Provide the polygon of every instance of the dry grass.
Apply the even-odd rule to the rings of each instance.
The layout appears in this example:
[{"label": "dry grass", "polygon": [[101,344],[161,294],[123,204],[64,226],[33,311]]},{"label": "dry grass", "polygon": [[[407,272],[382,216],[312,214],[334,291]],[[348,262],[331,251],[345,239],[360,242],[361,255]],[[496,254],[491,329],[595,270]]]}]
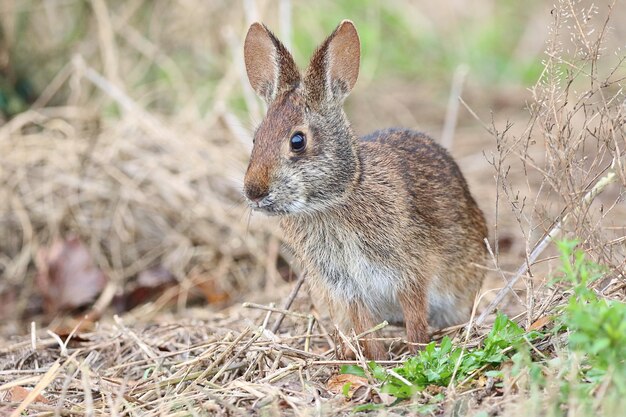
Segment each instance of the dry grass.
[{"label": "dry grass", "polygon": [[[93,14],[86,15],[95,25],[80,42],[79,49],[97,46],[91,53],[76,56],[64,66],[30,110],[16,116],[0,129],[0,219],[0,270],[3,290],[18,287],[30,292],[34,287],[33,267],[37,252],[57,237],[76,234],[88,245],[97,264],[112,280],[97,304],[103,310],[126,281],[151,266],[162,265],[175,276],[183,288],[191,288],[207,280],[232,294],[262,290],[276,275],[274,270],[278,253],[267,253],[272,229],[258,224],[249,224],[248,215],[241,203],[240,184],[250,146],[247,131],[227,107],[227,101],[239,83],[237,61],[224,57],[228,65],[211,93],[212,109],[201,119],[186,81],[175,77],[181,68],[126,23],[141,10],[139,2],[108,11],[102,1],[93,1]],[[157,90],[149,97],[151,110],[145,100],[132,98],[125,91],[144,75],[126,71],[130,63],[147,71],[151,65],[164,72],[179,96],[170,97],[169,105],[180,105],[175,115],[167,115],[154,110]],[[32,4],[30,23],[35,27],[46,15]],[[28,294],[22,294],[15,313],[20,317],[27,308]],[[166,20],[171,25],[192,19],[185,15]],[[102,61],[103,73],[95,70],[88,61]],[[103,117],[103,110],[120,114],[114,119]],[[75,18],[83,18],[81,8],[70,9]],[[137,97],[146,96],[142,86],[132,90]],[[185,306],[187,294],[184,290],[179,297],[180,306]],[[62,15],[66,4],[48,10]],[[171,31],[182,38],[185,34],[166,27],[163,32]],[[220,44],[210,47],[218,57]],[[57,36],[68,35],[56,28]],[[165,13],[159,5],[155,14]],[[119,73],[127,74],[122,83]],[[191,42],[188,48],[199,47]]]},{"label": "dry grass", "polygon": [[[4,364],[10,363],[17,369],[0,371],[0,391],[10,392],[14,386],[29,386],[47,374],[46,385],[32,392],[44,393],[47,403],[37,402],[29,406],[29,410],[45,415],[181,415],[276,415],[286,413],[293,415],[349,415],[356,404],[372,401],[390,401],[375,388],[373,379],[354,394],[353,400],[349,403],[339,394],[342,388],[327,382],[331,375],[336,374],[340,365],[351,364],[366,366],[356,337],[329,331],[314,313],[300,313],[310,309],[308,296],[300,296],[293,312],[270,306],[254,305],[236,306],[216,314],[205,310],[191,309],[177,315],[175,322],[169,315],[161,315],[154,321],[161,324],[141,324],[133,314],[104,323],[94,332],[66,335],[61,338],[53,333],[41,337],[34,334],[31,340],[8,344],[0,348]],[[397,328],[387,332],[386,340],[392,348],[392,360],[379,362],[385,365],[399,365],[408,354]],[[336,360],[336,340],[354,349],[358,360]],[[287,315],[278,331],[271,332],[272,317],[283,313]],[[4,401],[6,410],[19,405],[22,401],[12,401],[8,393]],[[453,407],[457,400],[452,398],[442,407]]]},{"label": "dry grass", "polygon": [[[208,2],[154,3],[151,9],[140,0],[120,3],[92,0],[88,6],[65,0],[57,3],[5,2],[0,9],[3,28],[16,27],[20,13],[28,13],[35,54],[55,57],[41,67],[48,85],[32,107],[0,126],[0,297],[11,310],[1,307],[0,335],[7,336],[0,343],[0,414],[24,410],[32,415],[349,415],[356,403],[390,401],[371,377],[348,402],[327,380],[338,371],[337,343],[353,347],[362,366],[358,336],[337,334],[324,314],[315,310],[308,295],[302,290],[289,312],[275,305],[288,291],[278,266],[284,256],[274,224],[250,215],[241,204],[240,183],[250,147],[248,124],[237,109],[243,108],[255,123],[263,112],[246,82],[239,53],[246,22],[267,14],[287,16],[292,2]],[[528,95],[528,113],[514,111],[512,127],[501,110],[488,119],[489,106],[470,81],[460,109],[450,108],[445,134],[492,226],[493,262],[475,319],[465,331],[447,330],[463,346],[477,346],[487,330],[493,308],[503,308],[527,328],[567,301],[559,288],[546,285],[557,266],[552,248],[541,245],[559,235],[579,238],[587,255],[610,270],[596,285],[602,296],[623,301],[626,254],[624,190],[626,185],[624,81],[624,54],[613,45],[624,11],[599,8],[571,0],[560,0],[553,11],[542,77]],[[39,249],[73,232],[87,244],[96,263],[111,279],[92,311],[105,316],[90,330],[62,331],[24,330],[37,297],[35,257]],[[542,415],[542,408],[555,393],[536,394],[523,380],[507,381],[504,394],[490,383],[449,386],[433,415],[486,411],[494,415]],[[418,125],[415,114],[428,113],[432,97],[407,97],[407,85],[375,84],[366,70],[364,80],[371,93],[357,91],[349,110],[359,131],[372,123]],[[111,301],[142,271],[159,264],[176,276],[177,289],[118,317],[111,317]],[[231,295],[231,307],[189,308],[196,287],[208,282]],[[386,364],[398,364],[408,356],[401,329],[385,328],[393,359]],[[83,22],[82,35],[69,44],[53,42],[75,29],[76,22]],[[452,31],[455,12],[430,11]],[[414,411],[405,403],[388,410],[389,415],[407,415]],[[397,6],[424,20],[415,5],[400,1]],[[12,398],[15,385],[32,390],[26,398]],[[439,107],[437,123],[424,127],[440,129],[446,105]],[[437,392],[426,391],[415,401],[426,402]],[[542,354],[555,354],[548,345],[533,347]],[[280,32],[291,31],[288,19],[281,21]],[[34,322],[50,323],[50,317],[35,316]],[[282,314],[287,316],[279,329],[273,325]],[[527,36],[519,47],[538,43]],[[474,13],[487,13],[489,1]],[[452,88],[460,92],[462,80]]]}]

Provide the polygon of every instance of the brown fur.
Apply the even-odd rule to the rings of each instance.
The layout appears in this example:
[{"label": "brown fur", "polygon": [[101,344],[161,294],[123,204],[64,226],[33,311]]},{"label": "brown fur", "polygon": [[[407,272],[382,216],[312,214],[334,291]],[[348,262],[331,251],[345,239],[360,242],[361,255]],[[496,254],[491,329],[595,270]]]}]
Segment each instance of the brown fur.
[{"label": "brown fur", "polygon": [[[260,95],[272,98],[266,116],[255,133],[255,142],[245,180],[245,192],[252,207],[268,214],[281,215],[285,237],[307,271],[310,290],[328,298],[335,321],[346,331],[351,328],[358,334],[384,320],[405,322],[409,342],[422,343],[428,341],[428,325],[439,327],[461,323],[469,317],[474,298],[482,283],[483,271],[475,264],[483,264],[486,254],[483,242],[487,232],[483,215],[472,197],[457,165],[446,151],[422,133],[399,129],[380,131],[359,139],[354,134],[342,109],[343,101],[356,81],[360,50],[357,32],[351,22],[344,21],[316,51],[304,78],[295,79],[292,72],[295,65],[291,56],[282,45],[276,46],[272,33],[252,26],[245,45],[267,45],[265,40],[248,38],[268,37],[276,49],[262,56],[276,57],[275,73],[267,72],[267,64],[247,56],[257,52],[245,47],[247,74],[255,74],[251,83]],[[305,151],[297,154],[289,150],[289,139],[296,132],[304,132],[308,142]],[[381,358],[386,352],[380,342],[368,341],[364,344],[368,357]],[[275,79],[290,79],[289,88],[275,84]],[[282,68],[288,68],[289,75],[281,75]]]}]

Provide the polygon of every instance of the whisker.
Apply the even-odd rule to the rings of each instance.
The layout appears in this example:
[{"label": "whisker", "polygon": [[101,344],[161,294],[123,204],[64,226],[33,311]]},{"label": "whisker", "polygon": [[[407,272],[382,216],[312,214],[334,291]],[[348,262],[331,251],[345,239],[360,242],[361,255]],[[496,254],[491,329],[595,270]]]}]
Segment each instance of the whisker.
[{"label": "whisker", "polygon": [[249,207],[248,209],[248,216],[246,228],[246,237],[248,237],[249,233],[250,226],[252,214],[252,211]]},{"label": "whisker", "polygon": [[236,208],[238,208],[242,206],[247,206],[245,197],[243,195],[239,195],[233,202],[227,205],[227,210],[230,212]]}]

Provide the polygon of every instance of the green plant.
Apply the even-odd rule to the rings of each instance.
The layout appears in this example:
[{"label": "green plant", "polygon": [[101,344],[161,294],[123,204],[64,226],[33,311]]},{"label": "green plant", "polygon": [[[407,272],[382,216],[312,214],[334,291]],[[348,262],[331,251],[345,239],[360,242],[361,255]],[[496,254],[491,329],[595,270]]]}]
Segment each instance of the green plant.
[{"label": "green plant", "polygon": [[526,379],[525,391],[530,404],[542,398],[537,410],[541,410],[541,415],[556,416],[562,415],[564,409],[568,410],[569,415],[602,415],[613,416],[622,415],[623,411],[618,407],[626,390],[626,303],[603,299],[593,288],[596,281],[605,275],[607,269],[586,258],[584,252],[577,248],[578,242],[574,240],[555,242],[560,253],[561,273],[552,283],[562,285],[570,293],[565,304],[557,308],[558,313],[552,331],[556,345],[560,345],[559,340],[564,340],[567,345],[554,349],[543,361],[534,361],[528,351],[516,353],[512,358],[513,363],[512,374],[517,380]]},{"label": "green plant", "polygon": [[[489,375],[500,375],[496,369],[501,363],[509,359],[516,349],[524,344],[524,338],[534,339],[540,333],[536,332],[527,334],[519,325],[511,320],[505,314],[498,314],[492,329],[483,342],[482,346],[466,350],[453,344],[449,337],[444,337],[439,345],[434,342],[429,343],[423,350],[389,373],[380,365],[372,361],[368,365],[373,377],[382,382],[382,391],[400,399],[409,398],[430,385],[447,386],[455,375],[457,381],[462,381],[482,369],[494,371]],[[346,366],[341,369],[341,373],[350,373],[358,375],[365,375],[364,369],[354,366]]]},{"label": "green plant", "polygon": [[560,320],[560,327],[568,330],[568,342],[569,348],[572,352],[582,355],[585,368],[584,376],[588,381],[593,382],[601,381],[607,373],[612,376],[621,391],[626,392],[626,305],[618,301],[601,298],[589,285],[603,276],[604,268],[586,258],[582,250],[576,249],[578,241],[562,241],[557,243],[561,255],[563,276],[561,280],[571,284],[573,294],[563,308],[563,314]]}]

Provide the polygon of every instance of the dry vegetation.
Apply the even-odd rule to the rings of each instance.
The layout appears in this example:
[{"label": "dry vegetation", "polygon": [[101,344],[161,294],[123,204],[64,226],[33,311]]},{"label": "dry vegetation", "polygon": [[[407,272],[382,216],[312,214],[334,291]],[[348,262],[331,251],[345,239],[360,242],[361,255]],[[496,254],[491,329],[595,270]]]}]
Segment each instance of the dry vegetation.
[{"label": "dry vegetation", "polygon": [[[401,328],[385,326],[393,360],[382,362],[384,379],[361,358],[357,335],[338,334],[304,289],[296,293],[276,225],[245,210],[239,188],[251,145],[249,133],[263,113],[242,72],[241,41],[249,22],[263,17],[285,37],[303,31],[317,41],[332,27],[311,23],[311,8],[288,1],[178,1],[6,1],[0,2],[0,71],[14,85],[26,73],[37,95],[8,101],[0,136],[0,415],[59,415],[350,415],[357,405],[381,406],[372,412],[393,415],[620,415],[618,401],[626,391],[616,380],[623,375],[623,359],[614,348],[606,373],[592,387],[594,362],[566,344],[580,311],[595,300],[625,300],[626,230],[625,222],[626,150],[623,35],[624,5],[559,0],[551,9],[532,3],[519,32],[515,59],[501,70],[514,72],[515,63],[530,59],[541,62],[539,79],[526,93],[510,80],[491,87],[450,56],[431,71],[448,77],[420,79],[377,67],[382,48],[364,49],[364,73],[347,107],[358,132],[394,124],[423,129],[437,135],[445,123],[451,147],[490,222],[492,259],[487,281],[471,324],[433,334],[438,342],[447,333],[466,357],[483,349],[497,309],[507,312],[524,330],[542,332],[503,349],[504,357],[462,377],[462,359],[452,362],[454,373],[448,382],[428,385],[409,401],[399,401],[385,387],[408,357]],[[464,38],[453,30],[468,19],[480,22],[500,19],[496,2],[486,0],[466,15],[455,11],[452,1],[437,9],[424,2],[395,1],[365,9],[346,1],[345,7],[328,11],[354,11],[356,16],[322,16],[333,21],[362,18],[366,42],[375,43],[381,32],[401,23],[398,16],[430,28],[432,37]],[[577,238],[592,271],[601,266],[595,279],[576,284],[584,273],[559,272],[575,254],[559,259],[553,239]],[[358,361],[337,360],[337,344],[352,346]],[[366,375],[339,374],[341,365],[359,365]],[[459,107],[444,98],[453,77],[452,96],[462,91]],[[399,56],[393,65],[412,67]],[[555,275],[573,280],[554,284]]]}]

